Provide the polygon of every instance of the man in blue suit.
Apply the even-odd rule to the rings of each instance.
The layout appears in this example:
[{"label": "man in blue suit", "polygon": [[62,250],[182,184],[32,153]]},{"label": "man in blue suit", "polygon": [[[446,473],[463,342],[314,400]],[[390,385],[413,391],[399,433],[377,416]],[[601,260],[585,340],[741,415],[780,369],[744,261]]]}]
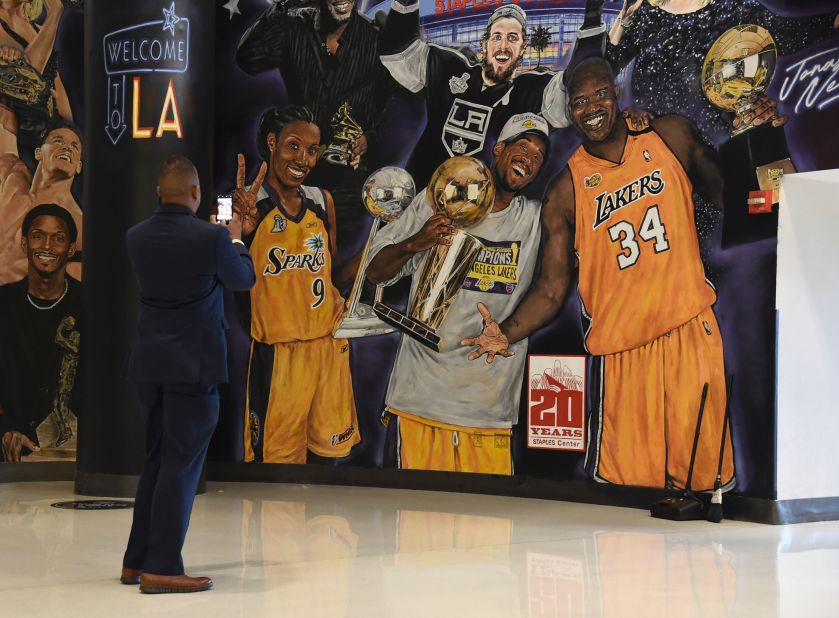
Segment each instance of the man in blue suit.
[{"label": "man in blue suit", "polygon": [[[225,332],[228,326],[223,314],[223,289],[246,292],[256,283],[252,260],[241,240],[241,221],[236,213],[228,225],[215,225],[195,217],[201,198],[199,177],[193,163],[181,156],[171,156],[161,163],[157,191],[161,203],[151,217],[131,228],[126,235],[129,258],[139,286],[141,304],[136,336],[133,341],[127,367],[128,378],[135,382],[147,422],[146,457],[136,496],[133,524],[123,563],[121,583],[138,584],[143,593],[196,592],[212,588],[211,579],[185,576],[181,553],[204,458],[218,419],[218,384],[228,381]],[[258,190],[264,170],[260,174],[251,190]]]}]

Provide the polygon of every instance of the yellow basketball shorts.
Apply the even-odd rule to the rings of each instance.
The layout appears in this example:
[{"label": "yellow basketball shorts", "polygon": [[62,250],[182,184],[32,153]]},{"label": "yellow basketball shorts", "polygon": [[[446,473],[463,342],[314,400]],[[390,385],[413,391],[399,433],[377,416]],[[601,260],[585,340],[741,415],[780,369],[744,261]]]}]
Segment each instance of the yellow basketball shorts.
[{"label": "yellow basketball shorts", "polygon": [[[691,485],[696,491],[712,489],[716,478],[726,401],[723,343],[713,311],[710,306],[692,320],[642,347],[596,358],[592,389],[594,398],[590,423],[590,446],[586,463],[587,470],[598,480],[619,484],[654,487],[684,487],[687,478],[703,386],[709,383]],[[734,468],[730,431],[727,431],[721,482],[729,488],[733,486]]]},{"label": "yellow basketball shorts", "polygon": [[330,336],[309,341],[271,344],[252,341],[249,360],[245,426],[245,461],[259,461],[267,463],[305,463],[307,450],[324,457],[345,457],[360,439],[349,364],[349,343],[344,339],[334,339]]},{"label": "yellow basketball shorts", "polygon": [[393,421],[398,423],[397,431],[398,441],[398,466],[404,469],[482,473],[512,475],[511,430],[494,428],[485,429],[440,423],[389,407],[390,412],[396,417]]}]

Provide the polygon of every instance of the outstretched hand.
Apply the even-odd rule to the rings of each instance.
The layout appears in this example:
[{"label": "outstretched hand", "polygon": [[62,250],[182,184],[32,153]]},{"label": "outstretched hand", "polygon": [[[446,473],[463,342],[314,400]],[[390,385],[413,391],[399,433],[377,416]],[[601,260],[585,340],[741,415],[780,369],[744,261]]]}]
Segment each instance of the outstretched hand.
[{"label": "outstretched hand", "polygon": [[241,217],[242,227],[242,233],[246,235],[252,233],[255,229],[258,221],[259,215],[256,205],[258,193],[267,172],[267,165],[264,161],[259,169],[257,175],[249,189],[245,188],[246,167],[244,154],[238,153],[237,158],[238,165],[237,170],[236,188],[233,194],[233,210]]},{"label": "outstretched hand", "polygon": [[476,360],[486,353],[487,356],[486,363],[491,364],[497,354],[503,357],[510,357],[514,355],[513,351],[509,350],[509,341],[506,336],[502,332],[498,323],[494,321],[489,310],[484,304],[479,302],[476,307],[480,313],[483,320],[484,326],[483,330],[479,336],[462,340],[461,344],[465,346],[478,346],[477,349],[470,352],[467,358],[471,361]]}]

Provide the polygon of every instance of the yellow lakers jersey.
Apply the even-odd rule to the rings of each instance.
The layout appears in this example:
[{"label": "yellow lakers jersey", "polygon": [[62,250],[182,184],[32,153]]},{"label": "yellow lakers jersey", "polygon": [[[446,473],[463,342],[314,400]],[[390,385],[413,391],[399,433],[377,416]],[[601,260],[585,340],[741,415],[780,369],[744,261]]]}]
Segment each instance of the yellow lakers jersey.
[{"label": "yellow lakers jersey", "polygon": [[608,354],[639,347],[687,322],[715,302],[717,295],[705,277],[694,219],[692,184],[680,162],[656,133],[650,130],[629,134],[621,162],[615,163],[594,157],[580,147],[567,163],[573,179],[576,207],[575,248],[579,262],[579,292],[588,324],[586,347],[593,354]]},{"label": "yellow lakers jersey", "polygon": [[258,196],[257,206],[261,214],[261,219],[255,231],[250,248],[257,280],[250,292],[251,308],[251,335],[253,339],[269,344],[310,340],[330,335],[342,312],[344,301],[332,282],[325,195],[320,189],[302,186],[300,189],[303,207],[297,217],[291,217],[283,208],[276,193],[264,184]]}]

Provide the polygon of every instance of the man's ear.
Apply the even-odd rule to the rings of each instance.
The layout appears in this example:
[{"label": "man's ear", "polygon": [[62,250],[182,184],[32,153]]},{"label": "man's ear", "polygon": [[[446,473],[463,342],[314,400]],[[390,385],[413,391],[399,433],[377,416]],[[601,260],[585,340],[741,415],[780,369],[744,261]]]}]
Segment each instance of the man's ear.
[{"label": "man's ear", "polygon": [[80,159],[76,167],[76,174],[80,174],[82,170],[82,163],[81,159]]},{"label": "man's ear", "polygon": [[266,138],[266,143],[268,147],[269,151],[273,151],[275,149],[276,145],[276,135],[273,133],[269,133]]},{"label": "man's ear", "polygon": [[500,156],[506,148],[506,143],[502,141],[497,141],[493,148],[493,155],[495,159]]},{"label": "man's ear", "polygon": [[76,243],[72,242],[69,247],[68,254],[68,259],[72,257],[76,252]]},{"label": "man's ear", "polygon": [[22,236],[20,245],[22,250],[24,254],[28,254],[28,241],[26,237],[27,236]]},{"label": "man's ear", "polygon": [[156,187],[156,193],[159,199],[161,196],[161,192],[160,187],[158,184]]},{"label": "man's ear", "polygon": [[41,149],[40,147],[36,147],[34,151],[34,156],[37,161],[41,161],[42,159]]}]

